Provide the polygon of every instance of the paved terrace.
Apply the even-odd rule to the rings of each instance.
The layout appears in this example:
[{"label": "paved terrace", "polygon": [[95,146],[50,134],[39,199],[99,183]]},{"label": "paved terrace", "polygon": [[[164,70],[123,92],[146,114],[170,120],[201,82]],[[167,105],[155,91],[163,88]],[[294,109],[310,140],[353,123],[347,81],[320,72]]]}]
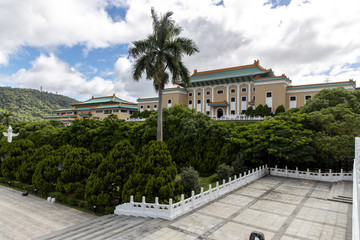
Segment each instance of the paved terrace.
[{"label": "paved terrace", "polygon": [[[266,239],[301,239],[351,239],[351,226],[352,208],[351,204],[326,200],[331,192],[332,183],[267,176],[235,191],[197,210],[172,221],[112,215],[101,217],[96,217],[67,208],[58,204],[52,204],[32,196],[22,197],[20,193],[0,186],[0,239],[22,239],[38,237],[38,239],[180,239],[248,239],[252,231],[258,231],[263,233]],[[80,222],[84,223],[69,227]],[[66,229],[55,232],[55,231],[62,228]],[[54,232],[43,236],[41,236],[50,232]]]}]

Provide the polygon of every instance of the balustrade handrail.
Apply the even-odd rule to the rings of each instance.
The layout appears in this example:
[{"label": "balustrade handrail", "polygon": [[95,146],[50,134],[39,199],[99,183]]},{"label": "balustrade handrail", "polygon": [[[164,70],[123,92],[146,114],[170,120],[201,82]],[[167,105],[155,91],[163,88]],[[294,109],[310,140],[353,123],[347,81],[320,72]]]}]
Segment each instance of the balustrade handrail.
[{"label": "balustrade handrail", "polygon": [[355,141],[355,156],[353,168],[353,200],[352,225],[352,240],[356,240],[360,239],[360,138],[356,136]]},{"label": "balustrade handrail", "polygon": [[130,197],[130,202],[119,205],[115,208],[114,214],[157,218],[161,218],[171,220],[191,211],[232,191],[238,188],[256,180],[267,174],[267,166],[263,166],[251,171],[245,172],[244,175],[234,176],[232,181],[230,177],[226,183],[225,178],[220,186],[218,181],[214,189],[210,183],[208,191],[204,191],[202,187],[199,194],[195,195],[193,190],[190,197],[185,199],[182,193],[180,202],[173,203],[171,197],[169,200],[169,204],[159,204],[157,196],[155,199],[155,203],[146,203],[144,195],[142,198],[142,202],[133,202],[133,196]]}]

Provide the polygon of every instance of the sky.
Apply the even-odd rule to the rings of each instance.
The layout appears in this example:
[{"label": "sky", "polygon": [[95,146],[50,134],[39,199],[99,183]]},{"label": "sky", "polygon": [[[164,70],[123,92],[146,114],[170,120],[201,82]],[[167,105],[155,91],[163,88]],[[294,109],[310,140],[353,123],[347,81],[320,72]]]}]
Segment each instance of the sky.
[{"label": "sky", "polygon": [[64,95],[83,101],[92,97],[108,96],[114,94],[123,99],[135,102],[138,97],[156,97],[151,81],[143,79],[135,83],[131,76],[134,59],[129,58],[128,49],[133,41],[144,39],[152,32],[151,7],[160,15],[168,11],[174,11],[173,18],[183,29],[181,36],[191,38],[197,45],[200,52],[193,55],[184,57],[185,64],[192,74],[195,69],[202,71],[252,64],[257,58],[263,68],[271,68],[276,75],[286,74],[294,85],[355,80],[360,86],[360,0],[354,0],[202,0],[74,0],[0,0],[0,86],[6,86],[36,89]]}]

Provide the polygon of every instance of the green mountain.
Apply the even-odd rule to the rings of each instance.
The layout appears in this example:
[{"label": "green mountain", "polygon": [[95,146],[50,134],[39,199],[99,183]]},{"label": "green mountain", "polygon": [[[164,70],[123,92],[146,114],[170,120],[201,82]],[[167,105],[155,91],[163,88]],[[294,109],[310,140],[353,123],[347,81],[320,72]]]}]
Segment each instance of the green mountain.
[{"label": "green mountain", "polygon": [[47,115],[51,113],[53,109],[55,109],[69,106],[69,103],[79,102],[77,100],[64,96],[32,89],[17,88],[5,87],[0,87],[0,112],[6,109],[12,113],[13,113],[12,122],[29,121],[37,121],[42,120],[42,116]]}]

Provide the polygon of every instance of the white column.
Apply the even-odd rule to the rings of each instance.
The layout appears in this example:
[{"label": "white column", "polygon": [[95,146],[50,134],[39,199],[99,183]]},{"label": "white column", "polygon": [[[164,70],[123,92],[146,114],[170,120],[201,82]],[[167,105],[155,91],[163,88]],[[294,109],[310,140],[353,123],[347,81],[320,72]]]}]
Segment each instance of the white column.
[{"label": "white column", "polygon": [[206,114],[205,113],[205,110],[204,112],[205,106],[205,100],[204,102],[205,96],[205,87],[203,87],[202,90],[202,113]]},{"label": "white column", "polygon": [[[230,103],[229,94],[229,85],[227,85],[227,100],[228,104]],[[227,111],[226,115],[230,115],[229,112],[229,105],[225,108],[228,109],[225,111]]]},{"label": "white column", "polygon": [[196,101],[196,89],[194,86],[193,97],[194,101],[193,99],[193,105],[196,110],[196,108],[197,104],[196,106],[197,102]]},{"label": "white column", "polygon": [[238,83],[237,88],[237,114],[240,115],[241,114],[240,111],[240,83]]},{"label": "white column", "polygon": [[[214,100],[214,86],[210,87],[212,88],[212,92],[211,99],[212,103]],[[214,109],[215,108],[211,107],[211,111],[212,119],[214,116]]]},{"label": "white column", "polygon": [[246,102],[250,102],[252,100],[251,97],[251,90],[252,92],[251,85],[251,84],[252,83],[248,82],[248,101]]}]

